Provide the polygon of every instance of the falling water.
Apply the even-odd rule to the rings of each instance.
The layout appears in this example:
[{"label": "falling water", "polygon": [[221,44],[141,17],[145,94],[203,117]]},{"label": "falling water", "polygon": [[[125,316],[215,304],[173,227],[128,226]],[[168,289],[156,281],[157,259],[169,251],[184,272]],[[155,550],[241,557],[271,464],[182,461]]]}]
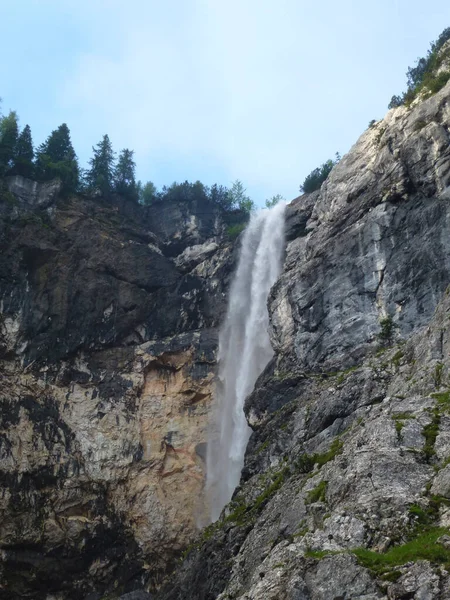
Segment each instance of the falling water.
[{"label": "falling water", "polygon": [[273,355],[268,333],[269,318],[267,307],[268,294],[280,271],[284,240],[284,203],[280,203],[269,210],[265,209],[253,215],[243,237],[238,266],[231,287],[226,317],[219,338],[219,373],[210,439],[208,446],[206,492],[211,521],[217,520],[223,507],[231,498],[233,491],[239,482],[246,447],[251,431],[247,423],[243,410],[245,399],[253,389],[256,380]]}]

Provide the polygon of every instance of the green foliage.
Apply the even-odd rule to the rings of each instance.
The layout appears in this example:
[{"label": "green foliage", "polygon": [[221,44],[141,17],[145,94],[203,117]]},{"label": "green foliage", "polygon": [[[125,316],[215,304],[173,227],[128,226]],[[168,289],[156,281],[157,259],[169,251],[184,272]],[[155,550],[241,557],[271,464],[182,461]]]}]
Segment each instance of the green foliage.
[{"label": "green foliage", "polygon": [[135,178],[135,170],[136,166],[133,157],[134,152],[128,149],[123,149],[120,153],[117,163],[114,170],[114,190],[119,194],[130,200],[137,202],[138,200],[138,189]]},{"label": "green foliage", "polygon": [[224,211],[229,211],[233,209],[233,201],[228,189],[224,186],[216,184],[213,184],[209,190],[209,197],[211,201],[221,207]]},{"label": "green foliage", "polygon": [[246,227],[246,223],[241,223],[227,227],[227,233],[228,237],[232,240],[235,240],[242,232],[245,228]]},{"label": "green foliage", "polygon": [[10,111],[8,115],[1,118],[0,121],[0,176],[5,175],[10,170],[13,165],[13,161],[15,154],[18,137],[18,118],[15,111]]},{"label": "green foliage", "polygon": [[438,538],[444,534],[448,534],[448,530],[444,528],[432,528],[420,534],[414,539],[402,545],[392,547],[385,553],[379,553],[363,548],[353,550],[360,564],[378,575],[384,573],[387,569],[420,560],[427,560],[435,564],[450,564],[450,551],[440,544],[437,543]]},{"label": "green foliage", "polygon": [[401,96],[397,95],[393,95],[388,105],[388,109],[397,108],[403,104],[403,99]]},{"label": "green foliage", "polygon": [[158,194],[156,186],[150,181],[146,182],[142,187],[140,180],[137,185],[139,203],[145,206],[149,206],[157,200]]},{"label": "green foliage", "polygon": [[402,429],[404,428],[405,424],[405,420],[414,419],[415,419],[415,416],[405,412],[403,413],[395,413],[395,414],[391,416],[394,421],[398,440],[401,441],[402,439]]},{"label": "green foliage", "polygon": [[197,180],[194,184],[187,181],[180,183],[175,182],[168,187],[164,186],[160,195],[159,200],[163,201],[190,202],[202,200],[206,200],[208,197],[208,189],[204,184]]},{"label": "green foliage", "polygon": [[414,67],[409,67],[407,73],[407,91],[401,96],[393,96],[387,108],[395,108],[403,104],[409,105],[418,95],[421,91],[426,90],[433,94],[437,92],[447,83],[450,78],[450,72],[445,71],[436,76],[436,72],[444,60],[450,56],[450,48],[442,52],[443,45],[450,39],[450,27],[444,30],[436,41],[432,43],[426,57],[422,57],[418,59]]},{"label": "green foliage", "polygon": [[226,517],[225,522],[231,522],[237,525],[242,525],[246,523],[250,520],[253,520],[270,499],[279,490],[291,473],[289,467],[285,467],[278,472],[270,475],[270,484],[264,489],[262,493],[257,496],[253,503],[248,505],[240,498],[233,500],[231,504],[232,512]]},{"label": "green foliage", "polygon": [[341,454],[343,447],[343,443],[341,439],[335,438],[332,443],[329,450],[322,454],[317,454],[313,455],[314,464],[318,464],[320,468],[321,467],[328,462],[332,460],[339,454]]},{"label": "green foliage", "polygon": [[231,188],[228,193],[230,206],[237,208],[245,213],[249,213],[256,208],[253,201],[246,194],[246,190],[240,180],[235,180],[233,183]]},{"label": "green foliage", "polygon": [[439,411],[436,407],[432,412],[432,419],[430,423],[423,428],[422,433],[425,439],[424,448],[423,446],[422,452],[426,462],[430,462],[430,461],[435,455],[435,444],[437,436],[439,432],[439,428],[441,419],[440,416]]},{"label": "green foliage", "polygon": [[389,314],[388,316],[380,320],[380,324],[381,330],[378,335],[380,339],[388,341],[392,339],[394,329],[395,325],[391,316]]},{"label": "green foliage", "polygon": [[108,135],[106,133],[102,139],[93,150],[94,155],[89,162],[90,168],[86,174],[86,187],[92,192],[98,192],[105,196],[113,190],[114,168],[114,152]]},{"label": "green foliage", "polygon": [[446,390],[448,391],[438,393],[434,393],[430,396],[434,398],[437,400],[439,406],[447,412],[450,410],[450,390]]},{"label": "green foliage", "polygon": [[40,145],[36,153],[36,174],[37,178],[44,181],[59,178],[62,182],[64,191],[69,192],[75,191],[78,187],[79,183],[79,170],[77,158],[71,142],[69,127],[64,123],[54,130],[44,143]]},{"label": "green foliage", "polygon": [[439,363],[435,366],[434,375],[434,379],[435,387],[437,388],[441,387],[442,379],[442,375],[444,366],[443,363]]},{"label": "green foliage", "polygon": [[34,171],[34,166],[33,162],[34,156],[34,152],[30,126],[26,125],[20,134],[17,141],[14,157],[12,170],[12,174],[22,175],[29,178],[33,177]]},{"label": "green foliage", "polygon": [[314,488],[307,493],[305,500],[305,504],[311,504],[317,502],[325,502],[326,498],[326,494],[328,483],[327,481],[323,480]]},{"label": "green foliage", "polygon": [[271,208],[275,206],[280,202],[285,200],[285,198],[279,194],[277,194],[266,200],[265,203],[266,208]]},{"label": "green foliage", "polygon": [[304,193],[310,193],[319,189],[323,183],[327,178],[329,174],[335,165],[339,162],[340,158],[339,154],[336,152],[336,157],[334,161],[330,159],[315,169],[307,175],[305,179],[300,187],[300,191]]},{"label": "green foliage", "polygon": [[404,353],[402,350],[398,350],[393,357],[392,356],[391,362],[397,369],[399,368],[401,359],[404,357]]}]

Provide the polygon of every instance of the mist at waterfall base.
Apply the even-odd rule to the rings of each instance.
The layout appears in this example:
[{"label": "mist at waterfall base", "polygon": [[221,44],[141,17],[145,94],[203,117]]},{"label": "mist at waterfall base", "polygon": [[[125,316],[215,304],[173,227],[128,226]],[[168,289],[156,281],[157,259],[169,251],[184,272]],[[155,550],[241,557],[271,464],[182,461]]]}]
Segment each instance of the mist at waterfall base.
[{"label": "mist at waterfall base", "polygon": [[225,505],[229,502],[238,483],[243,466],[245,450],[251,433],[243,411],[245,399],[251,393],[258,377],[273,356],[268,330],[269,318],[267,307],[268,295],[280,272],[284,243],[284,220],[285,204],[281,202],[271,209],[265,209],[253,214],[242,238],[238,266],[231,285],[226,317],[219,336],[218,375],[207,453],[206,500],[210,522],[216,521]]}]

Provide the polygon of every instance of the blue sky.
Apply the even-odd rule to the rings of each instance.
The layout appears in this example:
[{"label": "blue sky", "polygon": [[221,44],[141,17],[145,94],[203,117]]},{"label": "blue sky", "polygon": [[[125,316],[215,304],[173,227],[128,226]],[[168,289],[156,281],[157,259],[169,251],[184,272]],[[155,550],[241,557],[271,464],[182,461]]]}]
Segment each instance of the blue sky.
[{"label": "blue sky", "polygon": [[450,4],[444,0],[426,4],[423,0],[333,1],[275,0],[153,0],[0,0],[2,18],[0,83],[3,111],[17,109],[21,125],[30,124],[36,145],[62,122],[67,122],[82,166],[88,160],[93,146],[108,132],[116,152],[125,146],[135,150],[138,178],[153,181],[157,186],[187,179],[227,185],[239,177],[258,204],[278,192],[290,200],[298,194],[298,186],[310,171],[337,152],[346,153],[371,120],[381,118],[392,95],[405,89],[405,72],[450,22]]}]

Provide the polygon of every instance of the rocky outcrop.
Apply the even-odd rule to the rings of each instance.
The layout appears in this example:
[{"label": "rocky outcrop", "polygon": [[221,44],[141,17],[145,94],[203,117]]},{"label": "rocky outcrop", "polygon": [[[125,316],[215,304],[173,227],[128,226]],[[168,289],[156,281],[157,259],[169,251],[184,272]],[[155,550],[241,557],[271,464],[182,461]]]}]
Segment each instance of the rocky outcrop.
[{"label": "rocky outcrop", "polygon": [[[0,245],[0,598],[99,598],[106,594],[127,592],[144,585],[154,590],[194,534],[203,480],[206,419],[212,391],[217,342],[217,328],[225,308],[226,291],[235,256],[216,207],[207,203],[179,206],[175,203],[145,210],[114,198],[107,200],[59,196],[59,183],[40,184],[19,178],[9,178],[9,200],[0,203],[1,234]],[[170,230],[163,233],[154,213],[161,208]]]},{"label": "rocky outcrop", "polygon": [[187,558],[158,597],[167,600],[198,598],[203,599],[319,600],[340,599],[448,598],[450,591],[448,540],[449,517],[450,393],[449,283],[450,91],[449,84],[436,95],[414,106],[391,110],[383,120],[370,127],[335,168],[319,192],[296,199],[287,209],[287,245],[284,271],[272,291],[269,303],[275,359],[269,364],[246,403],[247,418],[253,429],[240,485],[218,522],[203,531],[190,549]]}]

